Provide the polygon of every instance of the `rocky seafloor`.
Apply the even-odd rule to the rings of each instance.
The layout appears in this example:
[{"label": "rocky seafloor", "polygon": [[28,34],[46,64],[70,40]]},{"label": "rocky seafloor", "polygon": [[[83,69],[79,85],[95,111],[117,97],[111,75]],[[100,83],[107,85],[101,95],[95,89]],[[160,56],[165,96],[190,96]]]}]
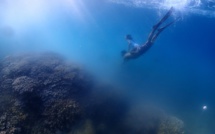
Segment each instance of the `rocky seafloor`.
[{"label": "rocky seafloor", "polygon": [[67,62],[61,55],[53,53],[39,53],[35,54],[24,54],[8,56],[1,60],[0,67],[0,134],[184,134],[184,122],[177,118],[166,114],[155,109],[152,115],[151,112],[136,110],[132,111],[131,105],[125,96],[115,90],[114,87],[100,84],[91,75],[76,64]]}]

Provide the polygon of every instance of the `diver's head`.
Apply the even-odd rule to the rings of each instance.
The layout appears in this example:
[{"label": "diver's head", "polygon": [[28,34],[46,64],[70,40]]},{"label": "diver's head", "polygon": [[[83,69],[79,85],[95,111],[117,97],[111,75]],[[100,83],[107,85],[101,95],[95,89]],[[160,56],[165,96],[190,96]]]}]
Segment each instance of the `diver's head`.
[{"label": "diver's head", "polygon": [[133,40],[132,36],[129,34],[128,33],[125,37],[126,40]]}]

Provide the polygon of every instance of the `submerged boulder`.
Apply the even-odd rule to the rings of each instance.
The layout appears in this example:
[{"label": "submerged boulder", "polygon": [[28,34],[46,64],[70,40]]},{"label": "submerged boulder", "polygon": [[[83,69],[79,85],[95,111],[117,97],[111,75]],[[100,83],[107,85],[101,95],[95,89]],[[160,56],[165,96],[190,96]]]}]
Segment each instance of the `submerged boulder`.
[{"label": "submerged boulder", "polygon": [[26,54],[6,57],[0,64],[1,71],[0,82],[0,101],[1,105],[0,110],[0,133],[14,134],[17,133],[27,134],[34,133],[36,134],[41,133],[55,133],[58,131],[64,131],[68,129],[70,125],[75,123],[83,114],[83,107],[79,105],[84,97],[86,97],[88,92],[90,92],[92,83],[90,76],[74,64],[69,64],[59,55],[52,53],[46,53],[42,54],[33,54],[35,55]]}]

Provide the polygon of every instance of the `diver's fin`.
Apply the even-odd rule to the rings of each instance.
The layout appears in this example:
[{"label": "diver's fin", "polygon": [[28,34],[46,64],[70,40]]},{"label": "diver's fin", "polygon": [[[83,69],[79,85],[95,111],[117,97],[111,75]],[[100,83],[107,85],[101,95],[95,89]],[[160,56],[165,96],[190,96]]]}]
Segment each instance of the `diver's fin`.
[{"label": "diver's fin", "polygon": [[177,18],[173,21],[169,23],[163,27],[158,29],[159,32],[164,30],[164,29],[168,27],[176,22],[182,18],[180,17]]},{"label": "diver's fin", "polygon": [[153,29],[157,29],[164,21],[168,19],[168,18],[172,13],[174,10],[174,8],[172,6],[169,10],[164,16],[157,24],[153,26]]},{"label": "diver's fin", "polygon": [[174,10],[174,8],[172,6],[167,13],[165,15],[160,21],[161,23],[165,21],[172,13]]}]

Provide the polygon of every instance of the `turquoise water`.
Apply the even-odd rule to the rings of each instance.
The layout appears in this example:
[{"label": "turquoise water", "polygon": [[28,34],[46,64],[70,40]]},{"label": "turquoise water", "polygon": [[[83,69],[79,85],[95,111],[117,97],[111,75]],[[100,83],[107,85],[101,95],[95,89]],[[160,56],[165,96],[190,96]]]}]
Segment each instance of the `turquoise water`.
[{"label": "turquoise water", "polygon": [[[149,104],[154,105],[183,120],[187,129],[189,134],[213,134],[215,130],[214,126],[215,122],[215,108],[214,104],[215,74],[214,52],[215,48],[214,44],[215,40],[215,2],[208,0],[184,0],[180,1],[176,0],[165,0],[161,1],[157,0],[148,1],[144,0],[63,0],[55,0],[51,3],[47,0],[33,0],[30,2],[26,0],[21,0],[14,2],[4,0],[0,2],[0,16],[1,20],[0,25],[0,38],[1,58],[10,54],[28,52],[54,51],[79,64],[94,74],[99,79],[103,82],[112,84],[123,89],[122,92],[129,95],[132,102],[137,105]],[[135,41],[141,44],[145,42],[152,27],[167,11],[172,6],[176,7],[173,17],[169,19],[172,20],[178,16],[182,17],[182,19],[164,31],[159,37],[152,48],[139,58],[122,65],[122,58],[120,55],[121,50],[128,48],[125,39],[125,35],[130,34],[134,37]],[[207,105],[207,110],[202,109],[203,105]]]}]

